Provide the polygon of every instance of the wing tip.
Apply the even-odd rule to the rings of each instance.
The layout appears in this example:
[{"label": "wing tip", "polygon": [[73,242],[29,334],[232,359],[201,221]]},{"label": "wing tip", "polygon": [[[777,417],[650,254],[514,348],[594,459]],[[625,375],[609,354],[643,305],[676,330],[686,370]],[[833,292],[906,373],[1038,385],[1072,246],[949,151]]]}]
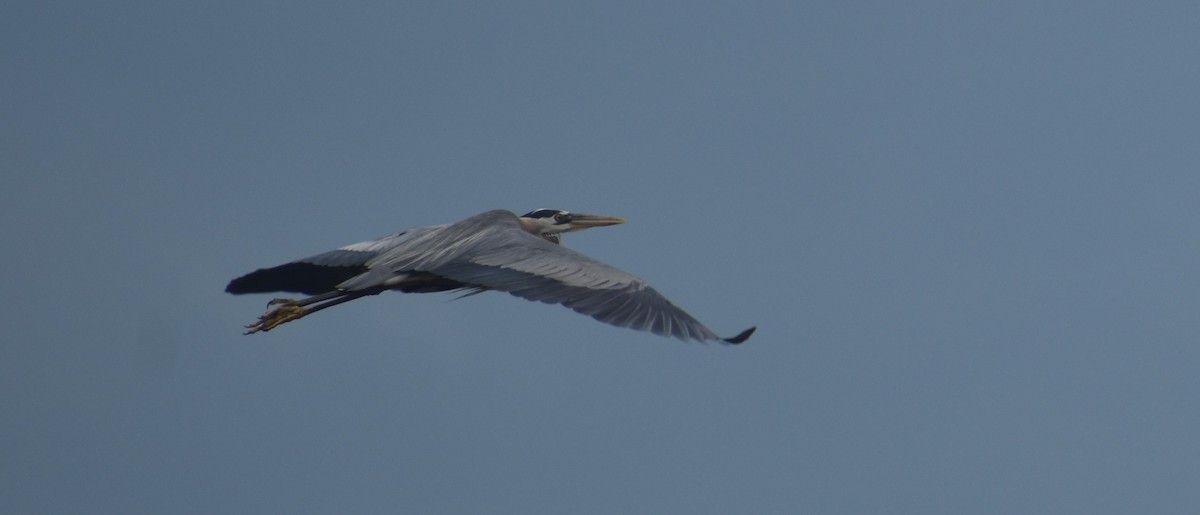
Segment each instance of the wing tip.
[{"label": "wing tip", "polygon": [[729,344],[734,345],[740,344],[747,340],[756,330],[756,326],[749,328],[745,330],[733,337],[727,338],[722,339],[722,341]]},{"label": "wing tip", "polygon": [[252,293],[254,291],[247,287],[247,282],[246,278],[251,274],[247,274],[230,281],[226,286],[224,291],[227,293],[236,295],[248,293]]},{"label": "wing tip", "polygon": [[264,293],[285,291],[314,295],[330,291],[343,282],[366,271],[368,267],[361,265],[319,265],[301,261],[297,261],[270,268],[263,268],[231,280],[225,288],[225,292],[237,295],[251,293]]}]

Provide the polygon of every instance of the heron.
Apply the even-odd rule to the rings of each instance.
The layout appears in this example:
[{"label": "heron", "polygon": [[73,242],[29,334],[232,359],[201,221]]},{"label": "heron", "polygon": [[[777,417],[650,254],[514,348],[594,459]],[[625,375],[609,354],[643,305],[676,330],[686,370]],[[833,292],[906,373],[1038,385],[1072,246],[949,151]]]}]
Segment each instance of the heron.
[{"label": "heron", "polygon": [[247,326],[245,334],[264,332],[330,307],[390,290],[411,293],[462,291],[464,297],[495,289],[532,301],[560,304],[602,322],[684,340],[717,341],[729,344],[743,343],[757,328],[751,327],[734,336],[722,338],[646,284],[644,280],[560,245],[564,233],[625,223],[624,218],[576,213],[557,209],[537,209],[521,216],[506,210],[491,210],[455,223],[410,229],[378,239],[356,243],[270,268],[262,268],[232,280],[224,291],[233,294],[289,292],[311,295],[302,299],[276,298],[268,302],[268,309],[257,321]]}]

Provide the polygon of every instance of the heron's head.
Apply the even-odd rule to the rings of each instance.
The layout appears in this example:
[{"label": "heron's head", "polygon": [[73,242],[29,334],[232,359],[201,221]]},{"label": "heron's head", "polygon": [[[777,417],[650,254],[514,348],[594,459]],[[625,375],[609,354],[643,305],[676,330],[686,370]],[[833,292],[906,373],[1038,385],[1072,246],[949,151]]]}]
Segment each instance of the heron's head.
[{"label": "heron's head", "polygon": [[624,218],[609,216],[584,214],[554,209],[538,209],[525,214],[520,217],[522,225],[527,231],[551,241],[557,243],[561,234],[591,228],[621,224],[625,222]]}]

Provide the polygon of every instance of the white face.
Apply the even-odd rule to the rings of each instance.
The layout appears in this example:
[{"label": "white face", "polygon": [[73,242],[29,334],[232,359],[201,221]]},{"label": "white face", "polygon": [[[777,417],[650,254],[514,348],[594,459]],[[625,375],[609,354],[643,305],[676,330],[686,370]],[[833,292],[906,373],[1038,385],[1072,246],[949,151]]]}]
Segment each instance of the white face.
[{"label": "white face", "polygon": [[538,223],[542,225],[542,231],[547,234],[568,232],[574,228],[570,223],[570,214],[564,211],[560,211],[553,216],[537,219]]},{"label": "white face", "polygon": [[619,217],[573,213],[565,210],[543,209],[538,209],[521,217],[528,231],[536,229],[537,233],[544,235],[554,235],[567,232],[583,230],[592,227],[600,227],[624,223],[626,221]]},{"label": "white face", "polygon": [[571,217],[571,213],[565,210],[543,209],[537,209],[523,216],[523,217],[539,225],[539,231],[543,234],[552,234],[566,232],[572,229],[570,223]]}]

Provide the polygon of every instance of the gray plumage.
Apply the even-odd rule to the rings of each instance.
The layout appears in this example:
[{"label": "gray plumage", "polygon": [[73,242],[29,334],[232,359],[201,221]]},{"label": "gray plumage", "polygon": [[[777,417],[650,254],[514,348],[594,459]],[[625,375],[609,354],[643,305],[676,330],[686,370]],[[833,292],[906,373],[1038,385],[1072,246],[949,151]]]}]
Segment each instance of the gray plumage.
[{"label": "gray plumage", "polygon": [[380,239],[358,243],[273,268],[261,269],[229,282],[227,293],[250,293],[274,291],[293,291],[315,295],[302,300],[276,299],[271,305],[278,305],[249,327],[250,333],[267,330],[326,307],[387,290],[421,292],[465,290],[470,294],[497,289],[528,300],[560,304],[609,324],[678,338],[742,343],[755,329],[751,328],[732,338],[721,338],[649,286],[643,280],[557,244],[560,233],[590,227],[623,223],[620,218],[573,214],[565,211],[538,210],[521,217],[504,210],[493,210],[453,224],[412,229]]}]

